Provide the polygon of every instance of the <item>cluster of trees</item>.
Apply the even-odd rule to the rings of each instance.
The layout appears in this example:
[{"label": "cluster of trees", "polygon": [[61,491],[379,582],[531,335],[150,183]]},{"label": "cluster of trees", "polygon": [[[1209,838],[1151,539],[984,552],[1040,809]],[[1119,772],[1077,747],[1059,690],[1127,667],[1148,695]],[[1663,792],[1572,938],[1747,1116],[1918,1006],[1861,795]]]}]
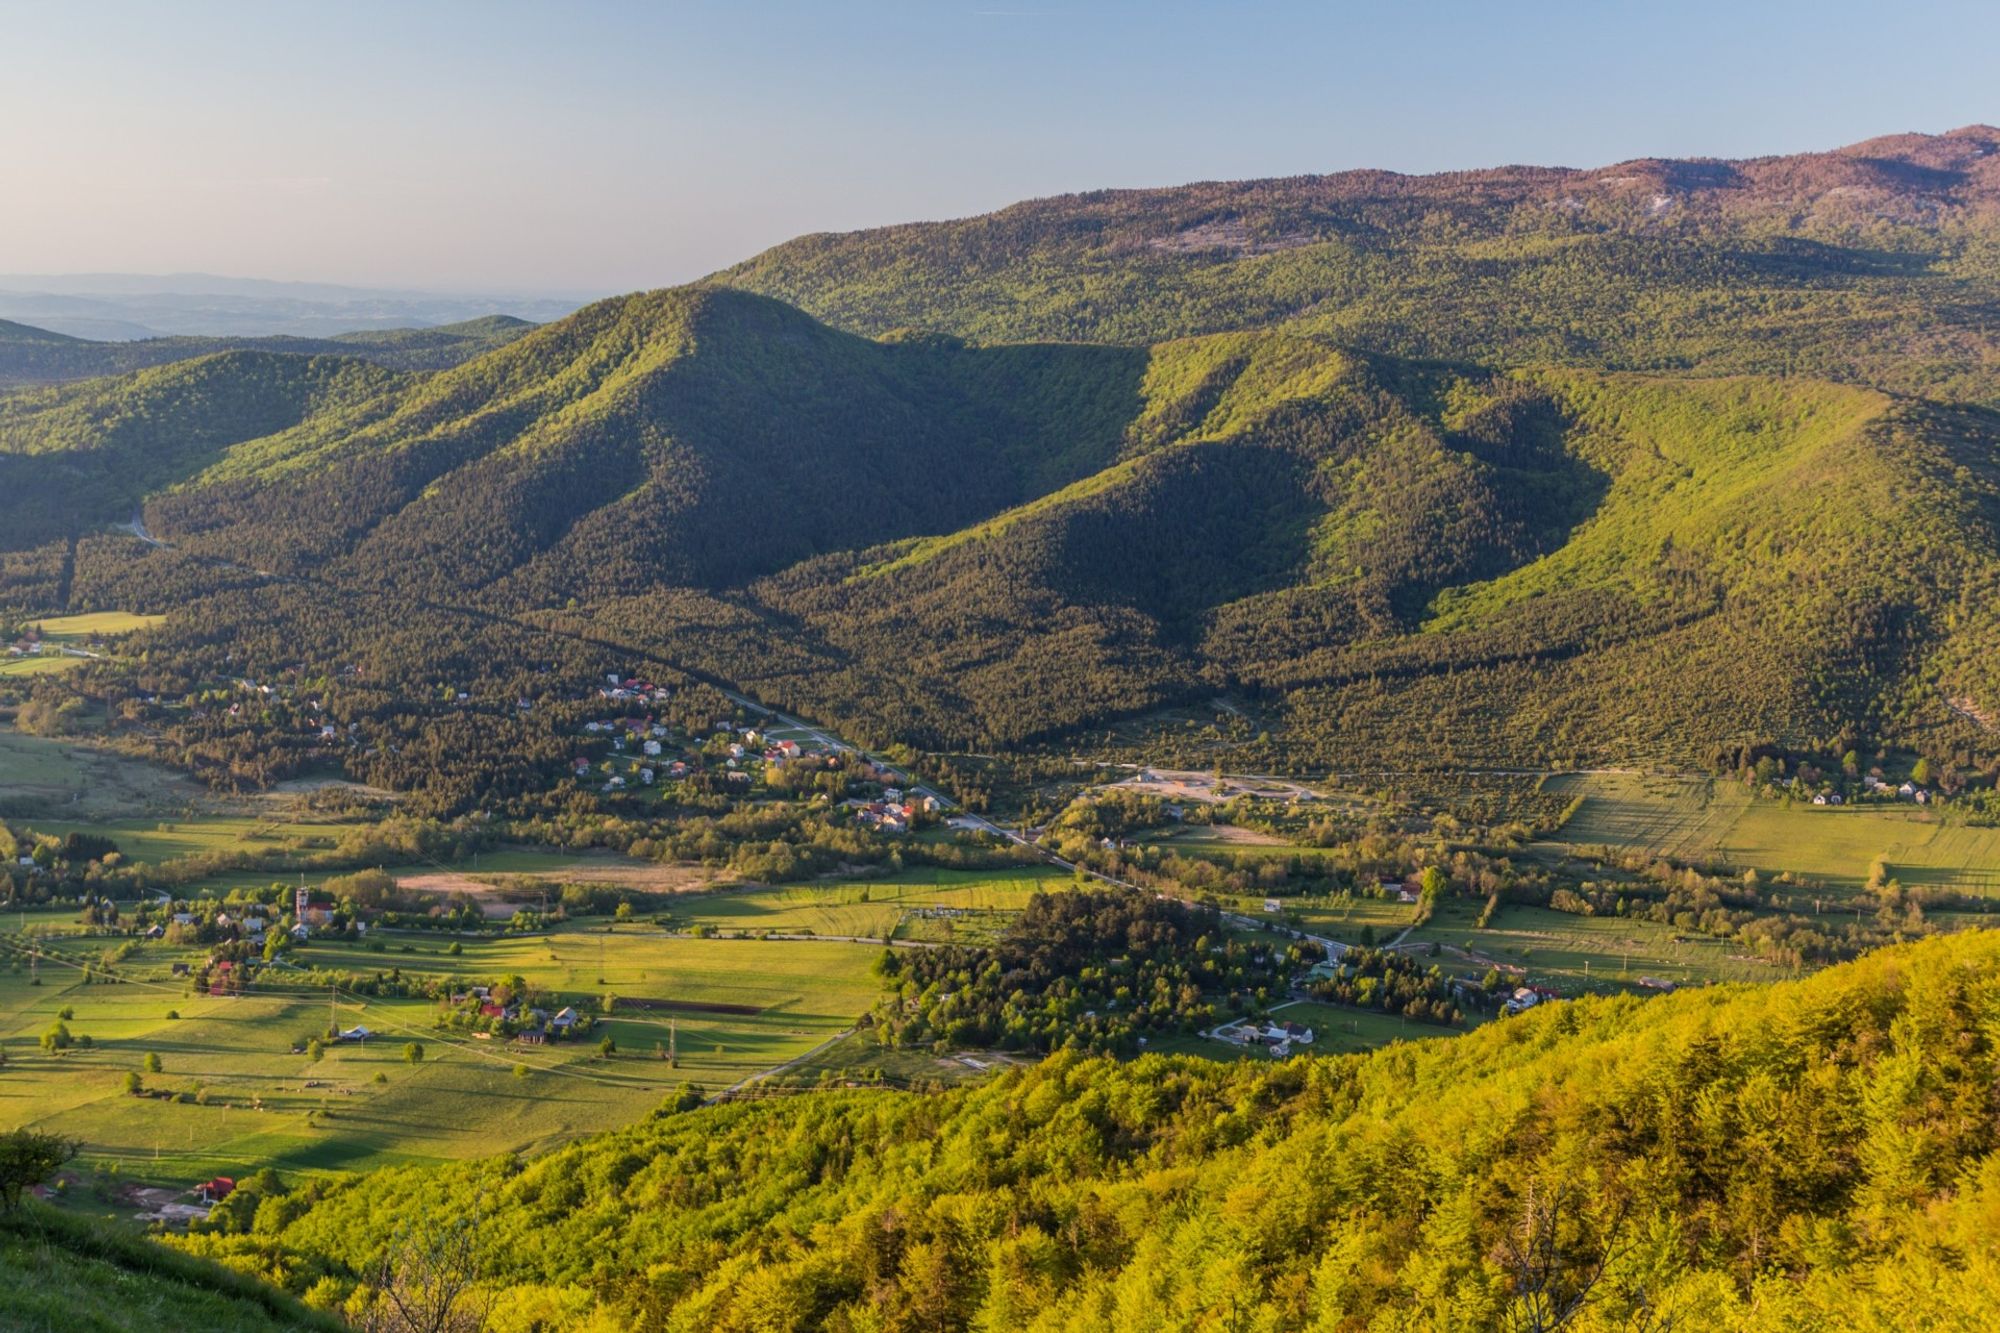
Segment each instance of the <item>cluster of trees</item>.
[{"label": "cluster of trees", "polygon": [[1371,948],[1354,948],[1342,956],[1335,977],[1312,980],[1306,988],[1315,998],[1404,1016],[1421,1021],[1449,1026],[1459,1025],[1463,1018],[1460,992],[1436,965],[1426,967],[1412,958]]},{"label": "cluster of trees", "polygon": [[1127,889],[1036,894],[997,943],[886,951],[877,968],[888,990],[868,1019],[877,1039],[889,1046],[987,1047],[1021,1050],[1135,1051],[1152,1035],[1192,1032],[1218,1021],[1220,1013],[1264,1005],[1283,992],[1286,976],[1318,954],[1317,946],[1255,944],[1231,936],[1214,910]]},{"label": "cluster of trees", "polygon": [[1169,1327],[1258,1316],[1273,1326],[1443,1329],[1902,1326],[1916,1309],[1943,1325],[1984,1326],[2000,1244],[1988,1220],[2000,1200],[2000,1134],[1988,1109],[1999,1057],[1979,1029],[2000,980],[2000,937],[1980,931],[1891,950],[1794,982],[1648,999],[1601,997],[1550,1005],[1446,1042],[1404,1044],[1367,1058],[1225,1064],[1192,1058],[1088,1059],[1066,1051],[979,1085],[930,1096],[854,1090],[679,1111],[527,1161],[514,1158],[392,1169],[324,1184],[311,1208],[272,1231],[189,1235],[173,1243],[268,1276],[331,1307],[366,1294],[409,1217],[479,1218],[470,1262],[501,1326],[564,1315],[628,1328],[1000,1328],[1041,1321]]}]

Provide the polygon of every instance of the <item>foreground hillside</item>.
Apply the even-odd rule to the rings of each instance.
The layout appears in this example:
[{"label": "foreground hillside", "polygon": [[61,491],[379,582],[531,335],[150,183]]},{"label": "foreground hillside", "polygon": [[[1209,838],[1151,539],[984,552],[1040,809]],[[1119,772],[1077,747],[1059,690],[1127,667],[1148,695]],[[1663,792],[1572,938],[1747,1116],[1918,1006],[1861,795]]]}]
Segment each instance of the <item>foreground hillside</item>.
[{"label": "foreground hillside", "polygon": [[534,1160],[390,1171],[281,1206],[250,1235],[190,1238],[188,1246],[360,1308],[357,1286],[410,1218],[473,1236],[496,1327],[733,1329],[1176,1328],[1905,1328],[1982,1328],[2000,1272],[1992,1218],[2000,1207],[1992,1023],[2000,1005],[2000,937],[1984,932],[1888,950],[1800,982],[1552,1006],[1457,1039],[1394,1047],[1368,1057],[1233,1065],[1152,1056],[1127,1065],[1062,1056],[971,1089],[933,1096],[848,1092],[680,1112]]},{"label": "foreground hillside", "polygon": [[269,1286],[124,1233],[114,1225],[33,1205],[18,1214],[0,1215],[0,1329],[54,1333],[114,1333],[142,1329],[201,1329],[213,1333],[262,1333],[267,1330],[340,1328],[338,1321],[311,1310]]}]

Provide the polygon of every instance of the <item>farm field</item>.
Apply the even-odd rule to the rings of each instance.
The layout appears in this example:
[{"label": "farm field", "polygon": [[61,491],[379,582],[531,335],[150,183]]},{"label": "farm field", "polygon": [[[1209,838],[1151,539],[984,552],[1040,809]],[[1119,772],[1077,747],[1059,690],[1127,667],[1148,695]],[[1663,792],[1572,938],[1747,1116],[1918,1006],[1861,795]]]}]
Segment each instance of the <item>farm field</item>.
[{"label": "farm field", "polygon": [[1257,830],[1222,825],[1210,826],[1195,825],[1166,833],[1143,835],[1137,840],[1142,843],[1159,845],[1164,849],[1191,856],[1198,855],[1227,862],[1240,857],[1264,858],[1321,857],[1334,854],[1338,849],[1300,845],[1288,842],[1284,838]]},{"label": "farm field", "polygon": [[23,734],[10,728],[0,728],[0,816],[32,821],[42,817],[72,821],[130,818],[145,812],[181,814],[201,807],[211,799],[200,785],[172,771],[102,747]]},{"label": "farm field", "polygon": [[65,671],[81,665],[87,658],[51,650],[37,655],[0,658],[0,677],[37,675]]},{"label": "farm field", "polygon": [[121,612],[106,612],[64,617],[53,617],[30,623],[39,627],[45,647],[41,653],[22,657],[0,657],[0,677],[28,675],[67,670],[87,659],[79,654],[90,644],[94,644],[162,622],[165,616],[147,616]]},{"label": "farm field", "polygon": [[[662,915],[677,930],[702,926],[731,931],[764,931],[882,939],[888,937],[936,942],[990,937],[1039,890],[1071,885],[1071,876],[1052,867],[1031,866],[1011,869],[969,871],[925,869],[877,880],[769,887],[747,886],[688,896]],[[953,915],[924,915],[927,909],[943,909]]]},{"label": "farm field", "polygon": [[1359,943],[1364,928],[1372,930],[1377,943],[1384,943],[1414,921],[1417,907],[1389,898],[1378,898],[1356,894],[1343,901],[1336,897],[1296,897],[1280,899],[1283,915],[1274,917],[1264,912],[1262,897],[1219,896],[1227,909],[1255,919],[1295,924],[1301,929],[1348,943]]},{"label": "farm field", "polygon": [[1586,798],[1555,844],[1565,849],[1608,847],[1770,875],[1786,872],[1842,890],[1863,886],[1877,858],[1904,884],[1968,894],[2000,895],[2000,829],[1967,827],[1909,805],[1858,805],[1835,808],[1753,801],[1739,784],[1708,779],[1590,773],[1551,780],[1569,794]]},{"label": "farm field", "polygon": [[926,1084],[953,1084],[979,1079],[1011,1062],[1032,1063],[1036,1057],[1003,1055],[987,1052],[966,1052],[947,1056],[923,1049],[884,1047],[866,1032],[854,1032],[830,1043],[787,1068],[774,1082],[794,1086],[810,1086],[825,1077],[879,1081],[882,1086],[904,1088]]},{"label": "farm field", "polygon": [[[583,1041],[525,1048],[432,1030],[432,1002],[419,999],[365,999],[276,981],[240,997],[194,996],[170,976],[170,964],[196,955],[170,945],[143,945],[114,969],[126,981],[84,983],[80,964],[101,960],[110,940],[69,935],[43,938],[39,985],[23,961],[18,917],[0,940],[0,1128],[58,1126],[85,1141],[85,1165],[112,1165],[131,1177],[176,1184],[262,1165],[312,1172],[533,1150],[639,1118],[688,1080],[718,1090],[805,1053],[846,1028],[874,999],[876,945],[684,939],[634,927],[462,942],[463,955],[447,958],[442,941],[315,945],[300,961],[361,975],[392,971],[451,974],[469,982],[518,974],[569,999],[617,994],[619,1010]],[[331,1020],[383,1034],[365,1045],[329,1045],[321,1062],[291,1052],[295,1043],[324,1031]],[[149,1087],[191,1094],[187,1101],[133,1097],[122,1091],[126,1073],[141,1070],[147,1052],[159,1053],[165,1069],[145,1078]],[[66,1006],[72,1032],[92,1038],[91,1048],[45,1055],[38,1041]],[[402,1046],[413,1039],[426,1048],[422,1064],[405,1064]],[[679,1067],[655,1058],[672,1032]],[[619,1049],[602,1059],[596,1043],[609,1034]]]},{"label": "farm field", "polygon": [[[175,819],[130,819],[77,822],[38,820],[28,821],[37,832],[61,836],[76,831],[109,837],[129,861],[158,863],[182,857],[219,852],[251,852],[280,853],[296,842],[315,839],[328,847],[353,824],[333,822],[299,822],[232,814],[207,814]],[[264,873],[253,876],[259,884],[268,882],[272,875]]]},{"label": "farm field", "polygon": [[1413,947],[1435,942],[1447,949],[1439,960],[1452,970],[1473,974],[1494,963],[1525,967],[1531,980],[1568,994],[1636,988],[1642,976],[1683,984],[1776,980],[1787,973],[1769,964],[1732,954],[1735,944],[1717,937],[1688,935],[1678,939],[1671,926],[1614,916],[1584,916],[1523,905],[1505,905],[1483,930],[1474,925],[1480,906],[1459,898],[1441,902],[1430,922],[1412,932],[1405,943]]},{"label": "farm field", "polygon": [[163,615],[145,615],[126,612],[99,612],[78,615],[46,618],[30,623],[39,627],[45,639],[81,644],[114,637],[159,625],[167,618]]}]

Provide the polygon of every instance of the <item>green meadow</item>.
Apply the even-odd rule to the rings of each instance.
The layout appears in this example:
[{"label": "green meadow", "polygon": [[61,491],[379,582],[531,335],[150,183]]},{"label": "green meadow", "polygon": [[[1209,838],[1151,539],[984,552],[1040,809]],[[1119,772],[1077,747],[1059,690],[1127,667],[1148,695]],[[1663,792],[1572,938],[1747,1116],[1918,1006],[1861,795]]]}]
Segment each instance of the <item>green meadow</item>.
[{"label": "green meadow", "polygon": [[1069,874],[1053,867],[1031,866],[1008,869],[967,871],[932,869],[910,871],[891,878],[777,887],[742,886],[681,897],[661,917],[677,928],[708,927],[712,929],[939,942],[990,937],[1039,890],[1065,888],[1074,882]]},{"label": "green meadow", "polygon": [[45,639],[81,644],[116,637],[160,624],[167,618],[163,615],[145,615],[127,612],[114,611],[46,618],[35,622]]},{"label": "green meadow", "polygon": [[1316,1055],[1335,1055],[1370,1051],[1392,1042],[1456,1036],[1467,1028],[1448,1028],[1377,1011],[1311,1001],[1299,1001],[1274,1008],[1272,1016],[1313,1028],[1314,1042],[1307,1050]]},{"label": "green meadow", "polygon": [[53,617],[34,622],[46,646],[42,653],[20,657],[0,657],[0,677],[29,675],[67,670],[81,664],[86,658],[61,651],[64,647],[77,650],[163,622],[166,616],[151,616],[122,612],[103,612],[63,617]]},{"label": "green meadow", "polygon": [[331,822],[300,822],[247,815],[207,814],[175,819],[131,819],[76,822],[41,820],[23,821],[40,833],[60,836],[80,831],[110,838],[129,861],[157,863],[188,856],[220,852],[284,852],[301,843],[319,840],[329,846],[349,825]]},{"label": "green meadow", "polygon": [[[313,945],[300,961],[357,975],[393,972],[454,975],[468,983],[518,974],[568,1002],[615,994],[614,1014],[585,1039],[531,1048],[434,1030],[435,1005],[420,999],[368,999],[287,981],[281,969],[244,997],[193,996],[170,970],[197,952],[157,943],[109,967],[123,981],[85,980],[83,969],[123,940],[83,936],[40,912],[26,920],[45,958],[30,969],[17,913],[0,939],[0,1127],[59,1129],[84,1141],[86,1164],[175,1184],[266,1165],[292,1171],[326,1171],[534,1150],[641,1118],[689,1080],[716,1091],[805,1054],[849,1027],[875,996],[874,945],[670,937],[653,928],[567,928],[543,935],[461,940],[461,955],[446,955],[444,941],[420,936]],[[331,1044],[317,1063],[292,1048],[334,1022],[380,1034],[366,1045]],[[38,1042],[67,1006],[71,1031],[92,1040],[90,1048],[45,1055]],[[127,1073],[142,1071],[148,1052],[160,1055],[163,1072],[142,1075],[148,1088],[176,1096],[132,1096],[123,1090]],[[424,1045],[423,1062],[406,1064],[402,1047],[411,1040]],[[608,1034],[618,1049],[607,1059],[597,1045]],[[678,1064],[658,1058],[671,1042]]]},{"label": "green meadow", "polygon": [[1841,891],[1863,886],[1878,859],[1904,884],[1966,894],[2000,896],[2000,830],[1954,823],[1948,815],[1908,804],[1860,804],[1830,807],[1753,800],[1739,783],[1715,779],[1624,774],[1578,774],[1552,780],[1551,786],[1584,798],[1579,810],[1561,831],[1559,846],[1571,850],[1604,847],[1737,870],[1754,869],[1766,876],[1788,873]]},{"label": "green meadow", "polygon": [[1504,905],[1484,928],[1475,925],[1481,905],[1460,898],[1441,901],[1431,920],[1408,936],[1407,945],[1440,944],[1446,951],[1437,960],[1450,971],[1471,975],[1497,963],[1525,968],[1530,981],[1569,994],[1634,988],[1643,976],[1681,984],[1736,981],[1771,981],[1787,974],[1776,967],[1739,953],[1735,942],[1712,936],[1677,933],[1671,926],[1609,915],[1589,917],[1523,905]]}]

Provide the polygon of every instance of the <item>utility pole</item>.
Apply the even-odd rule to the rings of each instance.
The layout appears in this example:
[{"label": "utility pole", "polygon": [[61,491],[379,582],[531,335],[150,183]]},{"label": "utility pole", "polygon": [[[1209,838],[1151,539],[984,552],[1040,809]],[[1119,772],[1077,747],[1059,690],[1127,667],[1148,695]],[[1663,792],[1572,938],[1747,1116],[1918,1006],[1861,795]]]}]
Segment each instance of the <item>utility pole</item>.
[{"label": "utility pole", "polygon": [[677,1020],[670,1018],[670,1030],[668,1050],[668,1060],[671,1067],[678,1067],[677,1046]]}]

